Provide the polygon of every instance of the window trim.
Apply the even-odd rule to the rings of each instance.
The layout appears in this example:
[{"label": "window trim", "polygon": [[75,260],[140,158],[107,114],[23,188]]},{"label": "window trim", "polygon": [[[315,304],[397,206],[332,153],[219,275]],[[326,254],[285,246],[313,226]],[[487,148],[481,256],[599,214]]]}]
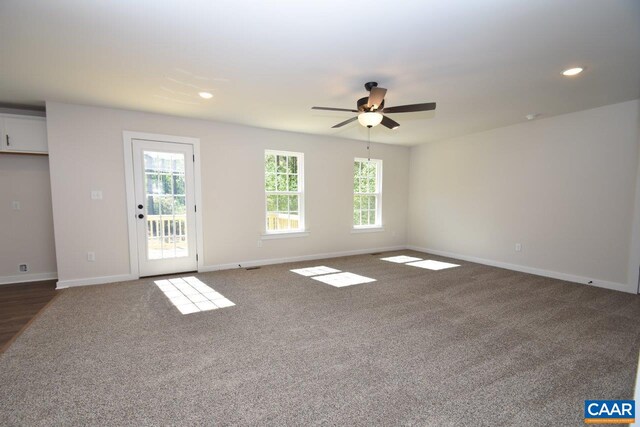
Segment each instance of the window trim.
[{"label": "window trim", "polygon": [[[361,195],[372,195],[376,196],[376,223],[367,225],[354,225],[352,219],[352,232],[380,231],[384,231],[384,227],[382,217],[382,197],[383,181],[382,183],[383,175],[383,159],[371,159],[355,157],[353,162],[375,162],[377,166],[376,169],[376,193],[357,193],[353,191],[352,196]],[[355,207],[352,203],[352,210],[351,215],[353,218]],[[352,180],[355,178],[352,174]],[[353,171],[353,164],[352,169]]]},{"label": "window trim", "polygon": [[[265,149],[263,157],[263,182],[262,186],[264,194],[264,200],[263,233],[261,237],[265,239],[283,237],[303,237],[309,234],[306,228],[305,217],[305,200],[304,171],[304,153],[281,150]],[[267,155],[272,155],[296,156],[298,159],[298,192],[286,191],[266,191],[266,168],[265,161]],[[298,195],[298,220],[299,228],[295,229],[279,230],[267,230],[267,217],[268,213],[267,196],[272,194],[281,195]]]}]

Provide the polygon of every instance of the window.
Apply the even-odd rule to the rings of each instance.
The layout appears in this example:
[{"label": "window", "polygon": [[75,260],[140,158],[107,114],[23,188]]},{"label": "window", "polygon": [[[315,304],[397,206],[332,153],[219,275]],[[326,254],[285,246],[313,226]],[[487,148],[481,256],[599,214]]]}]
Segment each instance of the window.
[{"label": "window", "polygon": [[353,222],[354,228],[381,227],[381,200],[382,178],[382,160],[371,160],[356,158],[354,162],[354,201]]},{"label": "window", "polygon": [[265,182],[266,216],[265,229],[267,233],[300,232],[304,231],[304,212],[303,153],[286,152],[265,150]]}]

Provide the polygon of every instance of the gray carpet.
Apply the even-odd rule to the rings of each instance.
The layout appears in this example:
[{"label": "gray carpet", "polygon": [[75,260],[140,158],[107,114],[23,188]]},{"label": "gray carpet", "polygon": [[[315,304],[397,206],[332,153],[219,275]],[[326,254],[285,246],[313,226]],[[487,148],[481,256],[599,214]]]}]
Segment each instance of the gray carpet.
[{"label": "gray carpet", "polygon": [[[632,398],[640,340],[640,300],[637,296],[403,250],[385,255],[407,254],[462,264],[457,268],[433,271],[381,261],[379,256],[368,255],[263,267],[258,270],[234,270],[196,275],[237,305],[233,307],[182,316],[151,280],[67,289],[0,358],[0,425],[421,425],[582,425],[584,399]],[[373,283],[337,288],[289,272],[288,269],[324,265],[378,279]]]}]

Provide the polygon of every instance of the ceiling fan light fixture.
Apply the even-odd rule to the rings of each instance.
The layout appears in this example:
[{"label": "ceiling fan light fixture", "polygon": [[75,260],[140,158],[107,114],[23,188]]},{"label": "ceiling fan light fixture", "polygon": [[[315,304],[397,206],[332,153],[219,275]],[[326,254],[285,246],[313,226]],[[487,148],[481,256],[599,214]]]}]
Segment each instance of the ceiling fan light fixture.
[{"label": "ceiling fan light fixture", "polygon": [[360,124],[366,127],[373,127],[381,123],[383,116],[382,114],[375,112],[364,112],[358,115],[358,120]]}]

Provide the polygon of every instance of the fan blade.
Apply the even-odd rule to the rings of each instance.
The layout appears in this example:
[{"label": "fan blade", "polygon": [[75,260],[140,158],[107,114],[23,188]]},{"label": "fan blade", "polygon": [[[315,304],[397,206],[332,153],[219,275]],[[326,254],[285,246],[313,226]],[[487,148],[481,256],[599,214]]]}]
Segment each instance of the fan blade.
[{"label": "fan blade", "polygon": [[372,108],[371,112],[378,109],[382,103],[385,95],[387,91],[385,88],[373,87],[370,92],[368,100],[368,106]]},{"label": "fan blade", "polygon": [[399,127],[401,125],[398,123],[386,116],[383,116],[383,118],[381,122],[381,124],[390,129],[395,129]]},{"label": "fan blade", "polygon": [[357,110],[349,109],[338,108],[328,107],[317,107],[315,106],[311,108],[317,110],[337,111],[355,112],[359,112]]},{"label": "fan blade", "polygon": [[356,120],[357,120],[358,117],[356,116],[349,119],[337,124],[331,127],[334,128],[338,128],[350,123]]},{"label": "fan blade", "polygon": [[423,103],[421,104],[416,104],[399,106],[389,107],[385,107],[383,111],[385,114],[390,113],[399,113],[414,112],[436,110],[436,103]]}]

